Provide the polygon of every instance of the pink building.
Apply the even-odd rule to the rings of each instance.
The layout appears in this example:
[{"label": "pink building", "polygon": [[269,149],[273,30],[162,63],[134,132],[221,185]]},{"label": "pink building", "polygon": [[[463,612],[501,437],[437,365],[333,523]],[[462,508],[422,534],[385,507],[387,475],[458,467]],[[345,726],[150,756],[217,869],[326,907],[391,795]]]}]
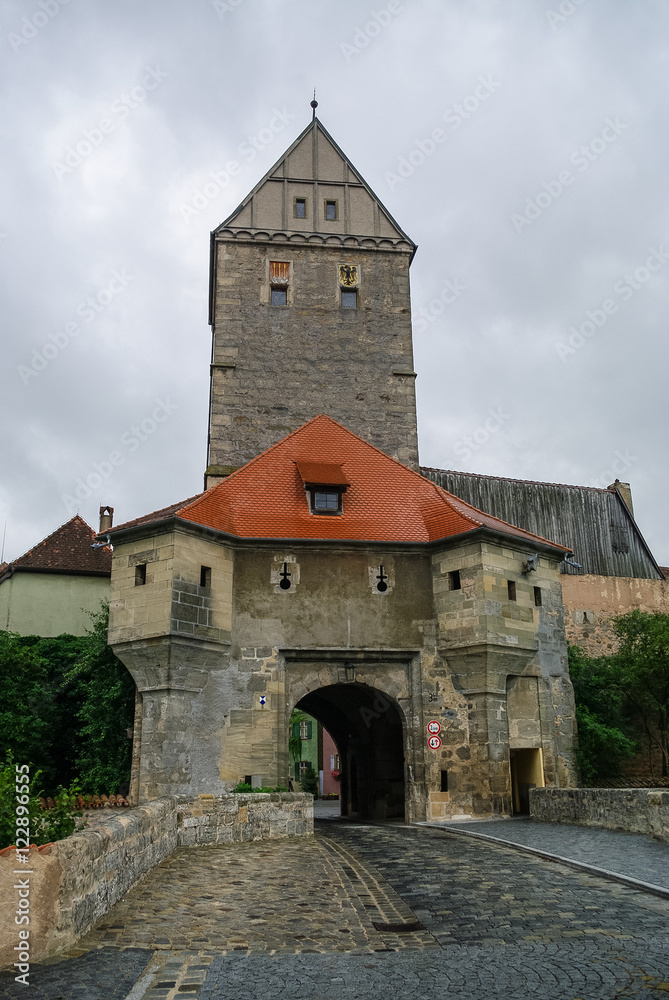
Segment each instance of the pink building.
[{"label": "pink building", "polygon": [[334,770],[339,772],[340,766],[340,760],[338,748],[327,730],[323,727],[322,736],[323,783],[322,794],[326,795],[334,793],[339,794],[340,790],[340,783],[338,779],[333,777],[331,773]]}]

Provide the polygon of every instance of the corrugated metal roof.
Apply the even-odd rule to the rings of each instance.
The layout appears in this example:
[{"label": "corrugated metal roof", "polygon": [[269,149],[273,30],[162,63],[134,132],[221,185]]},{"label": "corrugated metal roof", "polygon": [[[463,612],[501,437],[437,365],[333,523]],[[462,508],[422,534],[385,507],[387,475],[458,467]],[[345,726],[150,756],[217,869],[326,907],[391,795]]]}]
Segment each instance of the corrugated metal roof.
[{"label": "corrugated metal roof", "polygon": [[662,575],[645,541],[621,497],[613,490],[516,480],[436,469],[421,468],[422,475],[479,509],[527,530],[568,546],[574,550],[573,560],[582,565],[580,570],[562,562],[562,573],[586,574],[647,579],[661,579]]}]

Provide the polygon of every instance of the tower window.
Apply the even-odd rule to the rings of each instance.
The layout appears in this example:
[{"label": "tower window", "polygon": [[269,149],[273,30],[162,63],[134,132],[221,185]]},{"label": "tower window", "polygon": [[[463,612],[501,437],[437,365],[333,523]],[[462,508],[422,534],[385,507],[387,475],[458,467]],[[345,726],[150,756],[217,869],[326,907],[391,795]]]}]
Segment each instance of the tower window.
[{"label": "tower window", "polygon": [[540,587],[534,586],[534,603],[536,607],[542,607],[542,593]]},{"label": "tower window", "polygon": [[296,197],[294,200],[294,217],[303,219],[307,218],[307,198],[302,198]]},{"label": "tower window", "polygon": [[443,792],[448,792],[448,770],[441,770],[440,775],[440,790],[443,794]]},{"label": "tower window", "polygon": [[358,300],[357,299],[357,290],[341,290],[341,304],[342,308],[357,309]]},{"label": "tower window", "polygon": [[140,564],[135,567],[135,586],[140,586],[146,584],[146,574],[147,564]]},{"label": "tower window", "polygon": [[211,568],[206,566],[201,566],[200,573],[200,587],[211,587]]},{"label": "tower window", "polygon": [[460,571],[454,570],[455,571],[450,571],[448,575],[449,579],[449,590],[460,590],[461,588]]},{"label": "tower window", "polygon": [[288,292],[290,272],[290,264],[287,262],[282,262],[270,261],[269,266],[270,298],[270,304],[276,306],[288,306]]},{"label": "tower window", "polygon": [[338,202],[335,200],[326,200],[324,204],[324,218],[328,221],[336,221],[338,218]]},{"label": "tower window", "polygon": [[508,601],[516,601],[516,582],[508,579],[507,583]]}]

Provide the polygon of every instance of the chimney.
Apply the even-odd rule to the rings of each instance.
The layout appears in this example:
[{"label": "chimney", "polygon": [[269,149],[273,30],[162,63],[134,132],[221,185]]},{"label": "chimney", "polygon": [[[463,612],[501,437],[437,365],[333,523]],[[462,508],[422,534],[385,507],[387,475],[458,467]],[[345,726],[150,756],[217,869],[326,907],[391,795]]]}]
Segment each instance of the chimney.
[{"label": "chimney", "polygon": [[616,479],[614,483],[609,486],[608,489],[617,491],[620,495],[629,511],[631,516],[634,517],[632,497],[630,484]]},{"label": "chimney", "polygon": [[99,512],[100,519],[99,522],[99,534],[107,532],[112,528],[113,520],[114,508],[109,506],[101,506]]}]

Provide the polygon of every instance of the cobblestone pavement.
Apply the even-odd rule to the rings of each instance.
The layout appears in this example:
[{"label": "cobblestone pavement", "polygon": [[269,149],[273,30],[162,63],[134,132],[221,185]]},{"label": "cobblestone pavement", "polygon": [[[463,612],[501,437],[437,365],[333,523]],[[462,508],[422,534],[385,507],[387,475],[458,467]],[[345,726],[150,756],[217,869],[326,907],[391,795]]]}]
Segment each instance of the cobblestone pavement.
[{"label": "cobblestone pavement", "polygon": [[524,819],[501,819],[493,820],[439,824],[439,828],[465,832],[469,831],[502,839],[625,875],[635,879],[669,889],[669,845],[654,840],[643,835],[574,825],[542,823]]},{"label": "cobblestone pavement", "polygon": [[[319,822],[317,837],[177,851],[148,875],[84,938],[68,960],[32,967],[32,995],[43,1000],[169,1000],[191,995],[210,1000],[336,1000],[386,997],[410,1000],[426,994],[473,1000],[609,1000],[619,997],[666,998],[669,988],[669,901],[498,845],[425,827]],[[27,994],[8,977],[0,978],[0,996],[13,1000]],[[399,932],[383,929],[383,924],[414,926],[417,920],[425,928]]]}]

